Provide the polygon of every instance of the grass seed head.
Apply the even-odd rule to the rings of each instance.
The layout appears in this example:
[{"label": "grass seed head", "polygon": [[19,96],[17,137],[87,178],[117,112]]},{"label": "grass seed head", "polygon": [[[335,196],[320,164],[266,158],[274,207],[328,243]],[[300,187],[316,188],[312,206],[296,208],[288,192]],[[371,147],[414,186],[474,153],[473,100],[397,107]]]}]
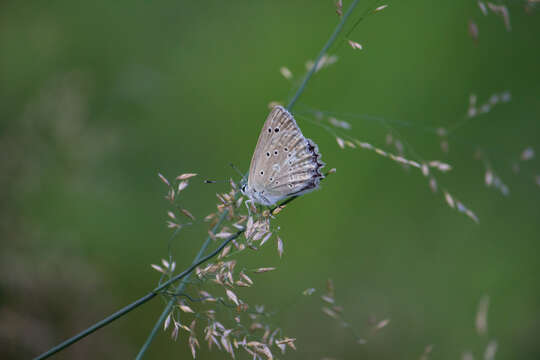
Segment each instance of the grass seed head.
[{"label": "grass seed head", "polygon": [[350,40],[348,40],[348,42],[351,47],[351,48],[359,50],[362,50],[363,48],[361,44],[357,42]]},{"label": "grass seed head", "polygon": [[176,180],[186,180],[192,177],[197,176],[197,174],[195,173],[185,173],[176,177]]},{"label": "grass seed head", "polygon": [[280,70],[281,75],[286,79],[288,80],[292,79],[293,75],[291,71],[286,67],[281,67]]},{"label": "grass seed head", "polygon": [[170,187],[171,186],[169,181],[160,173],[158,173],[159,178],[168,186]]}]

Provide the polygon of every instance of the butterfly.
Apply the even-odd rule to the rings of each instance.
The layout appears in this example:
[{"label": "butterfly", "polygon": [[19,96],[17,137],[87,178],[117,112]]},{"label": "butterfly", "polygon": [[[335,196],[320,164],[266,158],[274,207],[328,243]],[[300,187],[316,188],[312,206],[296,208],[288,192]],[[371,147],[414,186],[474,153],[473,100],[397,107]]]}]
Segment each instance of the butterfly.
[{"label": "butterfly", "polygon": [[321,156],[318,151],[318,147],[312,140],[305,138],[291,113],[281,106],[274,106],[267,118],[260,133],[251,161],[247,182],[242,185],[241,190],[251,201],[264,205],[270,206],[283,199],[293,196],[297,196],[317,189],[321,180],[325,177],[320,171],[325,164],[320,160]]}]

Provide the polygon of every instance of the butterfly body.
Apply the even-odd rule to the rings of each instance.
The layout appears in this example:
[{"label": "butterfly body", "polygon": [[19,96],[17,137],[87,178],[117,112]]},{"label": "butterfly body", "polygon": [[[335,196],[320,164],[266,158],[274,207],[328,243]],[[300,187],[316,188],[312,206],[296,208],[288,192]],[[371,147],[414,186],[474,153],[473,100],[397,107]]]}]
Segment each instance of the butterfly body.
[{"label": "butterfly body", "polygon": [[242,188],[242,192],[251,200],[260,204],[269,206],[287,197],[304,194],[317,188],[323,176],[321,170],[324,164],[321,160],[317,145],[311,140],[304,137],[293,116],[281,106],[275,106],[267,118],[259,137],[251,162],[247,183]]}]

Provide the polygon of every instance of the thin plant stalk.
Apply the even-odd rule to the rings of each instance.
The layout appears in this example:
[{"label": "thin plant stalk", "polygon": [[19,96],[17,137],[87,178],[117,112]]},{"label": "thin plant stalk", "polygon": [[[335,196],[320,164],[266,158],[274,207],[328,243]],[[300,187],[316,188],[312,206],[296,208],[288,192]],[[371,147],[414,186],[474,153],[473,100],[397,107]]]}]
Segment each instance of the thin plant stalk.
[{"label": "thin plant stalk", "polygon": [[339,34],[342,30],[345,23],[352,12],[357,5],[360,0],[355,0],[349,7],[336,27],[334,31],[324,46],[319,53],[313,65],[304,78],[294,96],[287,106],[287,109],[290,111],[295,104],[300,95],[302,94],[308,82],[312,76],[316,72],[319,63],[330,47],[335,41]]},{"label": "thin plant stalk", "polygon": [[222,242],[222,244],[211,253],[203,258],[199,257],[191,266],[154,289],[151,292],[100,321],[76,335],[36,357],[35,360],[45,359],[66,348],[94,332],[126,314],[155,297],[163,290],[173,283],[181,279],[188,277],[196,267],[212,258],[221,252],[223,248],[233,240],[239,237],[244,232],[241,230],[231,236]]},{"label": "thin plant stalk", "polygon": [[[147,339],[141,348],[136,358],[137,360],[142,359],[146,351],[156,335],[158,331],[161,327],[167,316],[170,312],[177,298],[171,297]],[[211,236],[208,236],[202,246],[195,258],[193,262],[194,264],[198,263],[203,256],[205,252],[212,240]],[[212,233],[216,233],[219,228],[229,213],[229,209],[225,209],[215,225],[212,230]],[[188,274],[181,282],[176,289],[175,293],[181,293],[184,289],[191,274]],[[235,237],[239,236],[243,231],[239,231]]]}]

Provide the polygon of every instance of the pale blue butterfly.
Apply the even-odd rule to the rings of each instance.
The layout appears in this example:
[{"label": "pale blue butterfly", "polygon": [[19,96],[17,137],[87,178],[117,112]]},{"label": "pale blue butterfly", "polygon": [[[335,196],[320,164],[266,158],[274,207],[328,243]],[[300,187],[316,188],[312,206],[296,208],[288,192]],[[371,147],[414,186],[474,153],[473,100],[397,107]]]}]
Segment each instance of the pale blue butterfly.
[{"label": "pale blue butterfly", "polygon": [[242,185],[242,191],[251,201],[268,206],[288,197],[300,195],[314,190],[319,187],[320,180],[325,177],[321,172],[324,163],[320,160],[321,156],[318,151],[318,147],[312,140],[305,138],[291,113],[281,106],[274,106],[265,122],[257,142],[251,162],[247,182]]}]

